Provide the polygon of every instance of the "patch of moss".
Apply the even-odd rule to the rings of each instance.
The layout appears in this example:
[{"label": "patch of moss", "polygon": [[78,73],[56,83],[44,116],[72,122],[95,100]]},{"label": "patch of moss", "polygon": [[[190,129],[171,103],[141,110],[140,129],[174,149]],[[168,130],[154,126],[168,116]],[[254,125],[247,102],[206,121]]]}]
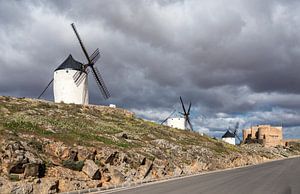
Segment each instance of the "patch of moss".
[{"label": "patch of moss", "polygon": [[63,161],[63,166],[72,170],[79,171],[81,171],[84,165],[84,161],[76,161],[70,160],[67,160]]}]

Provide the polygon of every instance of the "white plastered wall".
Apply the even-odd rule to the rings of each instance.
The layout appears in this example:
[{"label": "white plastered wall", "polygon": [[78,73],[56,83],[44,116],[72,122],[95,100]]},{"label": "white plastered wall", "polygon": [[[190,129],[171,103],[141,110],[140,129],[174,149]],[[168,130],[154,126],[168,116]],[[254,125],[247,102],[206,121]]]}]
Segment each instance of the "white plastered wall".
[{"label": "white plastered wall", "polygon": [[222,138],[223,141],[233,145],[235,145],[235,138],[225,137],[227,138]]},{"label": "white plastered wall", "polygon": [[84,79],[80,84],[79,86],[76,85],[74,81],[73,76],[76,72],[79,72],[77,70],[69,69],[61,69],[63,70],[58,70],[54,72],[54,83],[53,87],[54,93],[54,101],[57,103],[63,102],[65,103],[86,104],[88,104],[88,80],[86,75],[88,74],[84,73]]},{"label": "white plastered wall", "polygon": [[167,126],[180,129],[185,129],[185,119],[183,118],[169,118],[167,121]]}]

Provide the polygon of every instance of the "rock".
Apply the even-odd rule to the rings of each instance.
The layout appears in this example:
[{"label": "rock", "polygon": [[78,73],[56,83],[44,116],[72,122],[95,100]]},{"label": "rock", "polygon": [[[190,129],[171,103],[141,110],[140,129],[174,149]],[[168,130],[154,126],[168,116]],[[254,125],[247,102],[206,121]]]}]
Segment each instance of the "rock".
[{"label": "rock", "polygon": [[24,183],[24,184],[17,185],[17,184],[13,186],[12,191],[11,189],[11,194],[32,194],[33,192],[33,185],[28,183]]},{"label": "rock", "polygon": [[152,169],[153,165],[153,161],[151,161],[147,159],[146,158],[144,163],[142,160],[142,164],[138,169],[139,174],[143,179],[147,177],[150,173]]},{"label": "rock", "polygon": [[115,183],[113,184],[118,185],[124,182],[125,182],[125,178],[126,178],[119,170],[115,169],[112,171],[111,180],[110,182]]},{"label": "rock", "polygon": [[51,141],[50,143],[45,146],[45,152],[53,157],[55,157],[61,160],[71,159],[72,160],[76,160],[77,158],[77,151],[72,150],[72,152],[69,147],[67,147],[64,143],[60,142],[55,142]]},{"label": "rock", "polygon": [[46,177],[54,177],[60,180],[65,179],[74,180],[87,181],[91,179],[87,177],[85,173],[76,171],[66,168],[59,166],[54,166],[56,167],[51,167],[47,168]]},{"label": "rock", "polygon": [[11,183],[12,182],[10,182],[3,177],[0,177],[0,193],[3,194],[7,194],[11,193],[12,187],[13,187]]},{"label": "rock", "polygon": [[58,192],[59,190],[59,180],[58,180],[54,178],[46,178],[48,179],[44,179],[38,183],[34,185],[34,190],[33,190],[35,194],[53,194]]},{"label": "rock", "polygon": [[27,144],[19,142],[15,141],[17,142],[9,142],[5,148],[4,153],[2,157],[2,168],[4,173],[8,175],[9,174],[24,174],[25,177],[32,176],[38,177],[37,176],[41,177],[44,175],[45,169],[41,167],[45,166],[44,165],[43,161],[34,154],[31,152],[30,148]]},{"label": "rock", "polygon": [[39,164],[33,163],[27,163],[29,164],[25,164],[23,165],[25,169],[24,172],[24,178],[31,177],[38,177],[39,175]]},{"label": "rock", "polygon": [[82,169],[83,172],[87,175],[88,175],[88,177],[94,180],[100,180],[101,178],[101,174],[98,167],[94,162],[95,161],[90,160],[86,160],[84,163],[84,165]]},{"label": "rock", "polygon": [[78,155],[77,153],[78,160],[87,160],[85,159],[93,160],[94,162],[95,158],[95,155],[96,157],[97,151],[94,149],[88,149],[81,146],[79,147],[78,148]]},{"label": "rock", "polygon": [[115,161],[118,157],[119,152],[118,154],[118,152],[116,152],[112,153],[106,160],[105,162],[107,165],[107,163],[111,165],[114,165]]},{"label": "rock", "polygon": [[123,133],[121,137],[125,139],[128,139],[128,136],[125,132],[124,135]]},{"label": "rock", "polygon": [[[72,191],[80,190],[84,189],[89,188],[88,181],[69,180],[64,179],[59,181],[59,185],[58,186],[59,192],[63,192]],[[95,187],[101,183],[98,180],[97,183],[95,183],[93,187]]]},{"label": "rock", "polygon": [[183,174],[183,171],[180,167],[176,166],[174,170],[174,176],[179,176]]}]

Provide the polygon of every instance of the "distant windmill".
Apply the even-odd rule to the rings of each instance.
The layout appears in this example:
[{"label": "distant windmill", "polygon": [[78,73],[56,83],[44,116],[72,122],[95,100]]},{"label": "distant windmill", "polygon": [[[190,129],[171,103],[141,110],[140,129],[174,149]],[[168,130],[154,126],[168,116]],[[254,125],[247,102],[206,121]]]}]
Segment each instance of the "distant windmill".
[{"label": "distant windmill", "polygon": [[178,112],[184,117],[182,118],[177,118],[179,117],[171,118],[175,113],[177,111],[175,110],[165,119],[161,122],[161,125],[165,123],[167,124],[165,125],[172,127],[182,129],[188,129],[192,131],[193,131],[193,127],[191,123],[190,118],[191,102],[190,103],[187,112],[185,106],[181,97],[180,96],[180,101],[182,106],[183,112]]},{"label": "distant windmill", "polygon": [[87,52],[73,22],[71,25],[79,42],[85,56],[87,60],[87,64],[83,64],[73,59],[72,55],[69,55],[67,59],[54,71],[54,77],[43,91],[38,98],[40,98],[51,84],[53,81],[54,99],[55,102],[60,102],[80,104],[88,104],[88,85],[87,74],[91,71],[96,81],[97,85],[101,92],[104,99],[107,99],[111,96],[104,82],[99,70],[94,66],[96,62],[100,57],[100,53],[98,48],[89,56]]},{"label": "distant windmill", "polygon": [[241,140],[237,133],[238,133],[239,123],[238,121],[233,129],[229,127],[225,134],[222,136],[222,140],[226,142],[234,145],[236,144],[235,142],[235,138],[239,138],[238,139],[241,143]]}]

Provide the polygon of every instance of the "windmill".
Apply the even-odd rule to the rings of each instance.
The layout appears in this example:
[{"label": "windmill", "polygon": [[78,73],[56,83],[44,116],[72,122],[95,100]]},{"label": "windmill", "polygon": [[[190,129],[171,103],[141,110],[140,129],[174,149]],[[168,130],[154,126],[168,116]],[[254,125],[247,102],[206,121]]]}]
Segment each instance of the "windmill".
[{"label": "windmill", "polygon": [[222,136],[222,140],[226,142],[234,145],[236,144],[235,142],[235,138],[237,138],[241,143],[241,140],[237,133],[238,133],[239,123],[238,121],[233,129],[230,126],[224,135]]},{"label": "windmill", "polygon": [[173,127],[181,129],[188,129],[192,131],[193,131],[193,128],[190,119],[190,115],[191,105],[192,105],[190,101],[190,103],[187,112],[186,109],[181,96],[180,95],[180,100],[183,111],[184,112],[178,112],[184,117],[182,118],[171,118],[176,112],[176,110],[175,110],[165,119],[161,122],[161,124],[162,126],[165,122],[167,125],[168,126]]},{"label": "windmill", "polygon": [[78,40],[82,50],[87,60],[86,64],[81,63],[73,59],[72,55],[69,55],[65,61],[54,71],[54,77],[43,91],[38,97],[39,99],[53,82],[54,100],[56,102],[60,102],[80,104],[88,104],[88,82],[87,77],[89,72],[91,72],[102,95],[104,99],[107,99],[111,96],[98,69],[95,64],[100,57],[100,53],[98,47],[90,56],[88,53],[77,31],[74,23],[70,24]]}]

